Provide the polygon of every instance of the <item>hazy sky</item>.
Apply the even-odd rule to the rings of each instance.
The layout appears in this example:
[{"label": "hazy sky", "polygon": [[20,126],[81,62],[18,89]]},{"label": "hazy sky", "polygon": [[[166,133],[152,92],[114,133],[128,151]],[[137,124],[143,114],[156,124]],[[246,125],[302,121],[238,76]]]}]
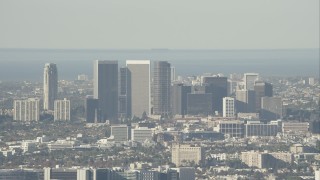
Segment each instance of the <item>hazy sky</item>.
[{"label": "hazy sky", "polygon": [[127,48],[143,48],[208,49],[254,49],[269,48],[273,49],[282,48],[319,48],[319,0],[91,0],[0,0],[0,48],[106,48],[110,49]]}]

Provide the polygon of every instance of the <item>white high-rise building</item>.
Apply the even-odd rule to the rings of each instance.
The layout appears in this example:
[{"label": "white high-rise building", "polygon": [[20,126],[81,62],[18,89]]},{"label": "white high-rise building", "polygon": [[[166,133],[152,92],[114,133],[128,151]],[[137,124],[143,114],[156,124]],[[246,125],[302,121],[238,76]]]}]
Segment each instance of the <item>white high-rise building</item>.
[{"label": "white high-rise building", "polygon": [[130,89],[130,94],[128,100],[131,105],[131,114],[132,116],[141,117],[144,112],[148,115],[150,115],[151,109],[151,91],[150,80],[151,82],[150,75],[150,60],[126,60],[126,65],[128,69],[128,74],[129,78],[131,81],[129,89]]},{"label": "white high-rise building", "polygon": [[68,121],[70,120],[70,100],[68,100],[65,98],[62,100],[55,100],[54,105],[54,119],[55,121],[59,120]]},{"label": "white high-rise building", "polygon": [[244,89],[247,90],[254,90],[254,87],[255,81],[259,80],[259,74],[255,73],[245,73],[244,76]]},{"label": "white high-rise building", "polygon": [[34,98],[30,98],[26,100],[15,100],[14,103],[14,114],[13,118],[14,120],[23,121],[39,121],[40,117],[40,103],[39,99]]},{"label": "white high-rise building", "polygon": [[54,108],[54,100],[58,99],[57,98],[58,86],[58,76],[56,64],[51,63],[47,63],[45,64],[44,73],[44,83],[43,92],[44,98],[43,100],[44,106],[43,106],[45,110],[53,110]]},{"label": "white high-rise building", "polygon": [[315,180],[320,180],[320,169],[319,169],[315,171]]},{"label": "white high-rise building", "polygon": [[235,117],[235,99],[231,97],[224,97],[223,100],[223,117]]}]

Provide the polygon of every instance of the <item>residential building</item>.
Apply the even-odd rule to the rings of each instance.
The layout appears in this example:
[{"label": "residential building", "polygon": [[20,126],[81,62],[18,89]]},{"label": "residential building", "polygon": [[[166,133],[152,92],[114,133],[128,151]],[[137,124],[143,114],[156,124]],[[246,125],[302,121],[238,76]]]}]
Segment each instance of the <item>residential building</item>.
[{"label": "residential building", "polygon": [[70,110],[71,112],[70,105],[70,100],[68,100],[65,98],[62,100],[55,100],[54,105],[54,120],[57,121],[57,120],[70,121],[71,119],[71,114]]},{"label": "residential building", "polygon": [[20,121],[39,121],[40,117],[40,103],[39,99],[33,98],[28,98],[30,99],[22,100],[14,100],[14,109],[13,120]]}]

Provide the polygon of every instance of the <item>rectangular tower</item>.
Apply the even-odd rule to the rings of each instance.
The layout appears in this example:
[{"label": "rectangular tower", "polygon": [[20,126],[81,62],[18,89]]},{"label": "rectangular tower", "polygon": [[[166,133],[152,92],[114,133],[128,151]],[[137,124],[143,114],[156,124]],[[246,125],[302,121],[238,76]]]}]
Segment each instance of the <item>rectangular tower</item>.
[{"label": "rectangular tower", "polygon": [[14,113],[13,120],[22,121],[39,121],[40,117],[40,109],[39,100],[40,99],[30,98],[26,100],[15,100],[14,103]]},{"label": "rectangular tower", "polygon": [[92,96],[88,95],[89,96],[86,96],[85,108],[86,120],[87,123],[95,123],[100,122],[100,113],[98,103],[98,99],[96,99]]},{"label": "rectangular tower", "polygon": [[206,77],[202,77],[202,85],[205,86],[206,86],[206,93],[211,93],[212,95],[212,105],[214,113],[216,111],[218,111],[221,115],[223,106],[222,101],[224,97],[227,97],[228,93],[228,86],[227,77],[213,76],[204,76]]},{"label": "rectangular tower", "polygon": [[247,90],[254,90],[254,86],[256,80],[257,82],[259,78],[259,74],[255,73],[245,73],[244,76],[244,89]]},{"label": "rectangular tower", "polygon": [[223,117],[229,117],[227,118],[234,117],[235,117],[235,99],[230,97],[224,97],[223,100]]},{"label": "rectangular tower", "polygon": [[248,113],[255,113],[256,111],[255,107],[256,103],[255,98],[255,92],[252,90],[237,90],[236,93],[236,106],[237,112]]},{"label": "rectangular tower", "polygon": [[71,120],[70,115],[71,114],[70,109],[70,100],[68,100],[65,98],[62,100],[55,100],[54,105],[54,119],[55,121],[60,120],[65,121],[69,121]]},{"label": "rectangular tower", "polygon": [[172,112],[173,115],[182,115],[182,116],[187,114],[187,94],[190,93],[191,93],[191,86],[186,86],[182,84],[174,84],[172,87],[171,92]]},{"label": "rectangular tower", "polygon": [[170,65],[171,64],[166,61],[157,61],[154,63],[153,80],[153,114],[160,115],[168,116],[171,112],[170,103],[170,98],[171,78],[171,69]]},{"label": "rectangular tower", "polygon": [[272,97],[273,95],[273,88],[272,84],[266,82],[260,81],[256,81],[254,87],[254,89],[256,97],[255,100],[256,98],[256,110],[259,111],[260,111],[261,107],[261,98],[264,97]]},{"label": "rectangular tower", "polygon": [[128,68],[126,67],[122,67],[121,69],[120,67],[119,78],[119,107],[118,111],[119,115],[119,118],[122,119],[130,118],[131,116],[131,104],[130,100],[131,90],[131,80],[128,72]]},{"label": "rectangular tower", "polygon": [[102,121],[109,120],[113,123],[117,122],[118,116],[118,61],[104,61],[96,60],[94,63],[94,98],[98,99],[99,103],[99,108],[101,111],[101,115]]},{"label": "rectangular tower", "polygon": [[130,76],[131,82],[131,93],[129,101],[131,102],[131,116],[142,117],[142,114],[145,113],[150,116],[151,101],[150,94],[151,89],[150,84],[150,60],[126,60],[126,65],[128,69],[128,75]]}]

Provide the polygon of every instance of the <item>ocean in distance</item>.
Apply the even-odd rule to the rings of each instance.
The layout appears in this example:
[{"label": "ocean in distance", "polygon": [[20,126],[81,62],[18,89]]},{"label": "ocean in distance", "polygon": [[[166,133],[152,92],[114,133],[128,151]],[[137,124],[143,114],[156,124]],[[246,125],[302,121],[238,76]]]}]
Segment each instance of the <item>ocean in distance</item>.
[{"label": "ocean in distance", "polygon": [[152,61],[157,61],[162,60],[169,61],[176,69],[176,74],[185,76],[190,75],[199,75],[205,73],[221,73],[228,76],[231,73],[257,72],[264,76],[313,76],[318,77],[319,71],[319,49],[293,49],[271,50],[180,50],[162,49],[140,50],[130,50],[72,49],[0,49],[0,81],[21,81],[25,80],[32,81],[42,81],[44,64],[48,62],[56,63],[58,69],[59,79],[71,80],[76,79],[78,74],[86,74],[92,77],[94,60],[118,60],[120,67],[125,65],[125,60],[140,60],[148,59]]}]

